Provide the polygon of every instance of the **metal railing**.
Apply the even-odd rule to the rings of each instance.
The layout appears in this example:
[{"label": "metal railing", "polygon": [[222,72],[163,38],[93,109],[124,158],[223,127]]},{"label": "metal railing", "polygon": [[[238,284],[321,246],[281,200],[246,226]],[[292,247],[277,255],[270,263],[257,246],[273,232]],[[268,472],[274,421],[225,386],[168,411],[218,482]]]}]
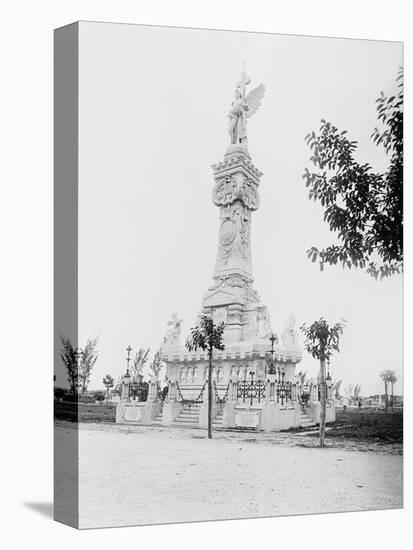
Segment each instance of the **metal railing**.
[{"label": "metal railing", "polygon": [[189,408],[192,406],[199,404],[203,402],[203,395],[206,385],[206,381],[205,381],[200,391],[200,392],[196,398],[188,399],[184,397],[181,389],[178,382],[176,382],[178,401],[182,403],[184,406],[188,406]]}]

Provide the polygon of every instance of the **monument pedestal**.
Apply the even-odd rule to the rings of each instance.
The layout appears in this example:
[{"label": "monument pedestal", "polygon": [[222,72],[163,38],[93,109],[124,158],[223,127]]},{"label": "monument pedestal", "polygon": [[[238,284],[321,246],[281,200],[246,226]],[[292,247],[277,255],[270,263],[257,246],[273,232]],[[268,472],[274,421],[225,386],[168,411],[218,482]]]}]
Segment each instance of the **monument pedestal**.
[{"label": "monument pedestal", "polygon": [[166,426],[171,426],[178,416],[182,408],[181,404],[177,401],[173,400],[168,400],[163,404],[162,413],[162,424]]}]

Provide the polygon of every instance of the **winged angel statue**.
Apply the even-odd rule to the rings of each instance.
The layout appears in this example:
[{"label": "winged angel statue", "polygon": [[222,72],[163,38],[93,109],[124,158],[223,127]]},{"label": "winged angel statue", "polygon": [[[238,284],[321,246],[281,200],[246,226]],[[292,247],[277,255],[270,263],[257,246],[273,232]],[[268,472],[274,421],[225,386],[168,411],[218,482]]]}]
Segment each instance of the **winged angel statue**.
[{"label": "winged angel statue", "polygon": [[246,96],[246,87],[251,81],[247,75],[244,67],[240,79],[236,85],[235,98],[231,105],[231,109],[229,113],[229,131],[231,144],[243,145],[247,148],[247,119],[254,115],[260,106],[265,92],[265,86],[262,84],[251,90]]}]

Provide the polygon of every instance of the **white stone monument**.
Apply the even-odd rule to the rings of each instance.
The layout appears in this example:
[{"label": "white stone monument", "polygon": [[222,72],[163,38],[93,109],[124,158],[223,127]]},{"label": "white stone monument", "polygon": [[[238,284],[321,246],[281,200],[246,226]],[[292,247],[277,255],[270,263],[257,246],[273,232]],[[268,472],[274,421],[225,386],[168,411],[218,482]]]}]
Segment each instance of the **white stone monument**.
[{"label": "white stone monument", "polygon": [[[260,206],[259,187],[262,174],[253,164],[247,147],[247,120],[258,111],[266,88],[261,84],[247,94],[246,87],[251,82],[244,69],[236,86],[235,97],[229,113],[229,125],[230,143],[222,161],[212,166],[215,183],[212,193],[212,201],[219,209],[218,249],[211,285],[203,298],[200,315],[212,316],[215,323],[225,322],[224,342],[225,350],[214,357],[214,371],[213,378],[219,394],[223,394],[231,381],[246,379],[254,372],[254,379],[265,381],[269,363],[270,339],[272,332],[270,313],[253,286],[254,281],[251,254],[251,234],[253,214]],[[164,341],[163,356],[167,369],[167,376],[170,382],[185,390],[185,398],[193,398],[202,386],[206,378],[207,356],[201,351],[190,353],[179,341],[181,322],[175,313]],[[276,369],[283,370],[285,381],[292,381],[296,364],[302,359],[294,319],[291,315],[282,334],[281,343],[274,348],[273,361]]]}]

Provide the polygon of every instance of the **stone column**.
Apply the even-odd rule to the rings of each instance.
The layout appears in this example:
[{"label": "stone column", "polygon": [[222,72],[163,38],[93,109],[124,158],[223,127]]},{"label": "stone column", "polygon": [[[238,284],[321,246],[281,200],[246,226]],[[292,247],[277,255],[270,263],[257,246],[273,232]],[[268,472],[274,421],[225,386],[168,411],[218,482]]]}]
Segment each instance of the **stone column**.
[{"label": "stone column", "polygon": [[233,401],[237,402],[238,398],[238,383],[237,379],[233,379],[235,380],[230,380],[230,400]]},{"label": "stone column", "polygon": [[319,402],[318,391],[319,386],[318,383],[316,384],[313,383],[311,386],[310,399],[313,402]]},{"label": "stone column", "polygon": [[149,383],[148,396],[147,400],[149,401],[153,401],[157,400],[157,386],[155,382],[152,381]]},{"label": "stone column", "polygon": [[128,375],[127,373],[122,379],[121,400],[130,401],[130,382],[131,382],[129,373]]},{"label": "stone column", "polygon": [[176,381],[169,381],[168,386],[168,396],[166,401],[163,405],[162,412],[162,425],[171,425],[175,420],[179,414],[181,410],[181,403],[177,399]]},{"label": "stone column", "polygon": [[169,381],[168,397],[168,401],[176,401],[177,399],[177,393],[176,382]]},{"label": "stone column", "polygon": [[229,382],[230,385],[228,394],[228,398],[224,405],[223,412],[223,427],[235,427],[235,408],[237,405],[238,400],[237,393],[237,378],[233,377]]}]

